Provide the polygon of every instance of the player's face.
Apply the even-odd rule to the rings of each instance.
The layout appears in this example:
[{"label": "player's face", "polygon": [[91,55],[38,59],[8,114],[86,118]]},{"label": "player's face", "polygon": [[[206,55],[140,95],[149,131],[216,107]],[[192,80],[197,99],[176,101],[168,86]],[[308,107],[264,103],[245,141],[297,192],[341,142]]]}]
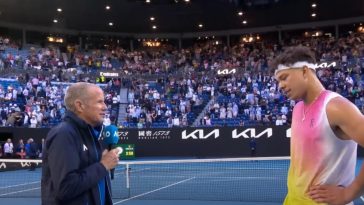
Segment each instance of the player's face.
[{"label": "player's face", "polygon": [[305,82],[303,76],[303,70],[298,68],[294,68],[296,69],[291,69],[283,70],[278,72],[275,77],[279,84],[279,88],[287,97],[288,98],[292,100],[298,100],[302,99],[304,92],[306,85],[305,87]]}]

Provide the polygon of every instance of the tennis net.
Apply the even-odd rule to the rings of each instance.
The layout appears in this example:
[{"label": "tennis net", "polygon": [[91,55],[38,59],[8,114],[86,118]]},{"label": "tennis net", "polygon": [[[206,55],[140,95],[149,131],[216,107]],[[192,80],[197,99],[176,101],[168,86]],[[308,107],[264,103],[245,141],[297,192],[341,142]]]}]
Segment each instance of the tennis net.
[{"label": "tennis net", "polygon": [[[120,161],[115,171],[115,178],[112,182],[113,197],[115,203],[120,203],[127,200],[137,199],[146,200],[190,200],[213,201],[232,201],[255,202],[282,202],[286,194],[286,181],[289,162],[289,157],[264,157],[262,158],[235,158],[201,159],[166,160]],[[20,197],[40,197],[41,160],[8,160],[0,159],[0,196],[9,198]],[[32,163],[36,163],[37,168],[33,171],[28,171]]]}]

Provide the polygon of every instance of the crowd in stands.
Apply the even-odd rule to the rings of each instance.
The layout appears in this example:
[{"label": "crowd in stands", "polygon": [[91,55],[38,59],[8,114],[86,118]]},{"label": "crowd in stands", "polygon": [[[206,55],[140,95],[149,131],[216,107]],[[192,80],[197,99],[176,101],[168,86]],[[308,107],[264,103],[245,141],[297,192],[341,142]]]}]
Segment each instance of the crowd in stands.
[{"label": "crowd in stands", "polygon": [[[15,52],[6,48],[2,52],[0,61],[5,68],[21,67],[24,71],[24,76],[18,76],[17,84],[0,87],[1,117],[3,124],[12,126],[23,125],[38,127],[52,125],[60,120],[65,111],[62,101],[66,84],[52,84],[52,82],[75,82],[81,80],[89,81],[93,79],[80,79],[63,71],[68,70],[76,74],[92,72],[105,69],[119,71],[127,75],[129,80],[127,84],[113,81],[106,87],[115,89],[108,90],[107,99],[112,99],[111,104],[117,105],[114,100],[119,98],[118,93],[122,85],[128,88],[128,105],[125,111],[127,115],[126,119],[119,119],[125,127],[165,127],[197,125],[206,126],[289,125],[294,102],[286,99],[279,90],[271,69],[272,61],[286,46],[301,45],[308,46],[315,52],[318,63],[327,62],[336,62],[336,66],[318,69],[317,74],[327,89],[336,91],[356,104],[360,110],[364,111],[364,34],[355,33],[338,39],[325,37],[319,38],[305,38],[291,39],[283,44],[265,43],[239,43],[229,48],[223,44],[216,45],[212,42],[199,43],[190,48],[182,49],[170,49],[130,51],[120,48],[82,52],[76,49],[65,54],[60,52],[56,47],[49,47],[38,49],[30,48],[26,55],[21,55],[19,51]],[[49,76],[26,76],[26,71],[33,70],[48,70],[57,72]],[[216,70],[221,68],[235,68],[239,71],[233,75],[216,75]],[[157,74],[153,80],[133,76],[142,73]],[[24,118],[19,117],[19,110],[24,112]],[[111,121],[116,122],[116,114],[114,113]]]},{"label": "crowd in stands", "polygon": [[210,98],[211,91],[203,87],[208,85],[205,79],[208,77],[195,78],[181,78],[167,77],[157,81],[154,83],[149,83],[142,79],[133,80],[128,93],[128,100],[129,104],[127,109],[128,117],[125,125],[131,127],[152,127],[150,126],[159,127],[187,126],[191,125]]},{"label": "crowd in stands", "polygon": [[[280,46],[270,45],[261,46],[261,44],[235,45],[228,52],[225,47],[217,47],[209,44],[194,50],[192,63],[201,62],[190,66],[195,73],[202,71],[206,74],[210,71],[214,71],[220,68],[239,68],[239,72],[233,75],[220,76],[216,75],[204,75],[197,77],[190,75],[186,78],[177,78],[177,85],[183,85],[185,89],[176,89],[180,104],[186,104],[182,99],[189,99],[190,95],[185,91],[190,89],[192,93],[196,92],[198,87],[206,93],[210,102],[204,111],[204,116],[197,125],[210,126],[277,125],[289,125],[295,101],[287,100],[278,89],[277,84],[269,68],[274,58],[281,50]],[[364,34],[356,34],[338,39],[329,38],[292,40],[283,46],[303,45],[311,47],[317,57],[318,65],[325,62],[327,66],[334,61],[336,66],[318,68],[317,74],[327,89],[336,91],[356,104],[360,110],[364,112],[364,95],[363,91],[364,69]],[[151,113],[155,112],[158,117],[166,120],[169,127],[182,125],[173,123],[173,115],[183,119],[179,112],[180,108],[178,104],[171,109],[164,108],[164,100],[159,100],[160,96],[170,92],[169,85],[176,86],[168,83],[170,79],[166,77],[161,83],[157,82],[157,86],[167,89],[161,92],[153,88],[149,88],[139,95],[145,99],[149,97],[149,101],[157,104]],[[131,115],[135,115],[134,106],[141,106],[139,102],[131,104]],[[195,84],[189,85],[185,82],[196,82]],[[171,112],[172,112],[172,119],[168,120]],[[144,121],[143,117],[139,118]]]},{"label": "crowd in stands", "polygon": [[[63,100],[66,91],[70,83],[51,82],[49,78],[50,77],[38,75],[33,77],[22,79],[22,76],[18,76],[18,80],[6,79],[0,79],[0,120],[1,118],[0,124],[3,126],[17,127],[21,126],[25,127],[36,128],[53,126],[59,123],[65,114],[66,110]],[[102,87],[105,92],[105,102],[108,107],[108,112],[106,120],[105,118],[106,123],[114,123],[118,113],[120,82],[116,80],[110,82]]]}]

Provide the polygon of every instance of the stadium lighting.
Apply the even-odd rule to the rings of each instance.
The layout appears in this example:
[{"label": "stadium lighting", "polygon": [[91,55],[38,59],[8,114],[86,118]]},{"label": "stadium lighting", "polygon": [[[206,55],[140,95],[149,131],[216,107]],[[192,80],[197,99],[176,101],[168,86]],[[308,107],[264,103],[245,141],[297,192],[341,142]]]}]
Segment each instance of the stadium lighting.
[{"label": "stadium lighting", "polygon": [[153,29],[157,29],[157,26],[155,25],[152,26]]},{"label": "stadium lighting", "polygon": [[203,27],[203,24],[199,24],[198,27],[201,28]]},{"label": "stadium lighting", "polygon": [[107,25],[112,26],[114,25],[113,22],[108,22],[110,23]]},{"label": "stadium lighting", "polygon": [[147,3],[148,3],[152,2],[149,0],[144,1]]},{"label": "stadium lighting", "polygon": [[244,24],[247,24],[247,21],[245,20],[241,22]]},{"label": "stadium lighting", "polygon": [[150,17],[150,20],[153,21],[155,20],[155,17],[151,16],[153,17]]},{"label": "stadium lighting", "polygon": [[311,6],[313,7],[311,8],[316,8],[317,6],[316,2],[315,4],[314,2]]},{"label": "stadium lighting", "polygon": [[359,34],[360,33],[364,33],[364,27],[363,26],[359,26],[358,29]]},{"label": "stadium lighting", "polygon": [[62,12],[62,9],[61,8],[57,8],[57,12]]},{"label": "stadium lighting", "polygon": [[242,16],[243,14],[242,10],[241,12],[240,10],[238,13],[239,16]]},{"label": "stadium lighting", "polygon": [[312,13],[311,15],[312,17],[316,17],[316,13]]},{"label": "stadium lighting", "polygon": [[54,23],[58,23],[58,20],[56,19],[53,20]]},{"label": "stadium lighting", "polygon": [[110,10],[111,7],[108,5],[106,5],[105,9],[108,10]]}]

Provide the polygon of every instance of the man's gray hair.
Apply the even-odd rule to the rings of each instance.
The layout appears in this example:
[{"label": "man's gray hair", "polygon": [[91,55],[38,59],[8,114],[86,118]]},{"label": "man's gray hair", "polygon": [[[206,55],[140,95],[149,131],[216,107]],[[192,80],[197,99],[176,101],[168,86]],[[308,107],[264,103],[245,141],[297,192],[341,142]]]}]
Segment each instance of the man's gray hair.
[{"label": "man's gray hair", "polygon": [[74,102],[77,100],[85,101],[87,98],[89,94],[89,93],[88,89],[92,87],[98,87],[97,85],[89,83],[83,82],[79,82],[74,84],[73,84],[67,89],[64,100],[64,103],[67,109],[73,112],[76,112],[76,110]]}]

